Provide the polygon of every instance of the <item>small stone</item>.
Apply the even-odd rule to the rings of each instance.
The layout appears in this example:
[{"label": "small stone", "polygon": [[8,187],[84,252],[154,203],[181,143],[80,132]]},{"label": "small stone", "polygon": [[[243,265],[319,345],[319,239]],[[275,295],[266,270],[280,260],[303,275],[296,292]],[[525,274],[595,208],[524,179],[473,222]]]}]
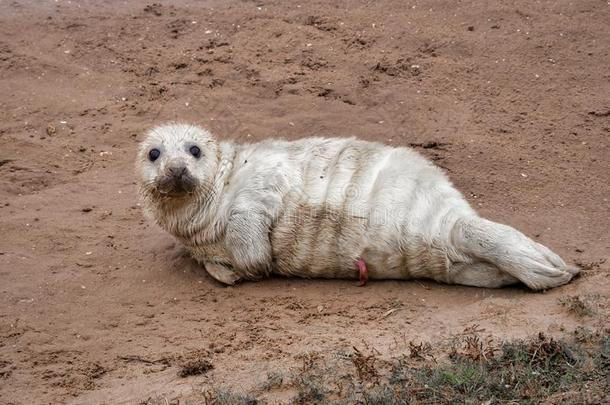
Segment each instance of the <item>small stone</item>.
[{"label": "small stone", "polygon": [[412,64],[410,67],[410,70],[412,74],[416,76],[420,74],[422,72],[421,67],[421,66],[416,64]]},{"label": "small stone", "polygon": [[56,133],[56,129],[54,125],[50,123],[49,123],[46,128],[46,133],[50,136],[54,135]]}]

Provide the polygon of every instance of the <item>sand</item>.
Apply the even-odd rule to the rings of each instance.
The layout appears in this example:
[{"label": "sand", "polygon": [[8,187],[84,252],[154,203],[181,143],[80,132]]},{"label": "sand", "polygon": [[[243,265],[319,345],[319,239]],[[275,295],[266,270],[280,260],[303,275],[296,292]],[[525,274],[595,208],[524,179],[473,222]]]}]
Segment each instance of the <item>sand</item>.
[{"label": "sand", "polygon": [[[269,1],[190,1],[0,1],[0,398],[0,403],[137,403],[151,397],[179,398],[198,388],[219,385],[249,389],[271,371],[291,368],[305,352],[329,353],[352,346],[388,357],[406,352],[409,340],[437,342],[474,326],[500,340],[529,336],[541,331],[554,336],[568,335],[579,326],[598,328],[607,324],[609,314],[610,224],[610,6],[604,1],[502,2],[466,1],[289,2]],[[251,143],[268,137],[351,136],[415,148],[439,164],[482,215],[516,227],[554,250],[568,261],[586,266],[582,276],[567,286],[536,294],[521,287],[493,290],[443,285],[431,282],[372,282],[360,289],[354,281],[274,279],[227,288],[211,280],[170,237],[144,218],[136,198],[134,152],[146,129],[169,120],[192,122],[210,128],[219,138]],[[575,296],[594,299],[594,315],[577,316],[560,301]],[[180,362],[205,357],[205,374],[179,378]]]}]

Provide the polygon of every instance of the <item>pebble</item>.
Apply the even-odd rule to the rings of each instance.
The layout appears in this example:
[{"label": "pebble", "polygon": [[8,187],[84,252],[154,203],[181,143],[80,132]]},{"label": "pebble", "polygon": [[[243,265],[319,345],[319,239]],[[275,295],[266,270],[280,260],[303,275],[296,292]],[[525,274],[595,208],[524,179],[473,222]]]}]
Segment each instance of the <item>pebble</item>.
[{"label": "pebble", "polygon": [[52,124],[48,124],[46,129],[46,133],[50,136],[54,135],[56,133],[56,129],[54,125]]}]

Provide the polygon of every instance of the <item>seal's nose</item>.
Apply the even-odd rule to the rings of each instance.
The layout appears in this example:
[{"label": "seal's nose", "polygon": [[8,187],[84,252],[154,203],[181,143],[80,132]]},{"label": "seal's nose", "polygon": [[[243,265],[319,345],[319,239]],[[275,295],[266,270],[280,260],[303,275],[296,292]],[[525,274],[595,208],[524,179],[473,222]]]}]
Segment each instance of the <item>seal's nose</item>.
[{"label": "seal's nose", "polygon": [[184,162],[179,160],[175,160],[168,163],[164,168],[163,175],[158,177],[158,188],[160,192],[164,194],[181,195],[193,191],[197,185],[197,181],[192,175]]},{"label": "seal's nose", "polygon": [[173,166],[168,168],[169,174],[173,177],[177,178],[181,178],[185,176],[187,174],[187,170],[186,166]]}]

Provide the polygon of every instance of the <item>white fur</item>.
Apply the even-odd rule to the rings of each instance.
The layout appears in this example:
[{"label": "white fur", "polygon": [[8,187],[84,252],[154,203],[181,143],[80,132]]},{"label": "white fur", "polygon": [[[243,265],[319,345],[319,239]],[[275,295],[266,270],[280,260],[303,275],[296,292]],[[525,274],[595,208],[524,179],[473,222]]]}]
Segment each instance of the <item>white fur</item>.
[{"label": "white fur", "polygon": [[[443,282],[485,287],[498,287],[521,281],[533,289],[545,289],[567,283],[579,270],[567,266],[556,254],[512,228],[480,218],[440,170],[414,151],[350,138],[309,138],[296,141],[270,140],[259,143],[242,145],[215,141],[209,132],[194,126],[171,124],[152,129],[142,144],[138,159],[141,195],[147,213],[163,228],[178,238],[218,281],[230,284],[242,279],[258,279],[272,273],[305,277],[358,278],[355,259],[362,258],[369,269],[371,278],[388,279],[430,278]],[[168,163],[182,161],[201,184],[195,193],[177,200],[155,194],[155,183]],[[147,159],[148,151],[154,147],[163,149],[161,157],[153,163]],[[195,159],[187,153],[190,144],[199,145],[203,157]]]}]

